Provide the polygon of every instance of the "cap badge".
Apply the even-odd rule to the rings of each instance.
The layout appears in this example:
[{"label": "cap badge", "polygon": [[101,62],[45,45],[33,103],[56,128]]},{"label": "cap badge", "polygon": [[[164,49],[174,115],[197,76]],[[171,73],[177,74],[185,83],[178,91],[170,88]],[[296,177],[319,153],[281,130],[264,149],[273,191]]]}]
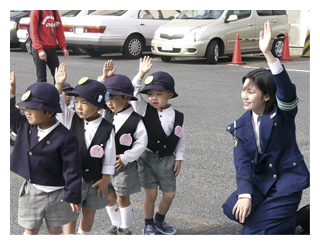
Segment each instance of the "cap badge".
[{"label": "cap badge", "polygon": [[110,95],[108,91],[105,95],[105,101],[109,101],[109,100]]},{"label": "cap badge", "polygon": [[29,90],[27,91],[22,95],[21,100],[24,101],[28,99],[31,93],[31,91]]},{"label": "cap badge", "polygon": [[84,77],[80,79],[78,83],[80,85],[84,84],[86,82],[88,82],[86,81],[90,78],[86,77]]},{"label": "cap badge", "polygon": [[99,95],[97,100],[99,104],[100,102],[101,104],[101,102],[103,98],[103,96],[101,95]]},{"label": "cap badge", "polygon": [[148,85],[152,83],[154,79],[154,78],[152,75],[148,77],[145,79],[145,84]]}]

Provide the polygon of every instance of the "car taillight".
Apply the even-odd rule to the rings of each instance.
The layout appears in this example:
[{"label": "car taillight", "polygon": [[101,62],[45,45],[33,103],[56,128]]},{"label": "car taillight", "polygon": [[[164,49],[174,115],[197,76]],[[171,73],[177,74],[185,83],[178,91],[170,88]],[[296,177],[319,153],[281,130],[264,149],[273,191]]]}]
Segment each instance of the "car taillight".
[{"label": "car taillight", "polygon": [[73,26],[64,25],[63,27],[63,31],[66,32],[73,32]]},{"label": "car taillight", "polygon": [[22,29],[27,29],[28,25],[29,24],[19,24],[19,27],[17,28]]},{"label": "car taillight", "polygon": [[104,26],[84,26],[83,29],[84,33],[103,33],[105,31],[106,27]]}]

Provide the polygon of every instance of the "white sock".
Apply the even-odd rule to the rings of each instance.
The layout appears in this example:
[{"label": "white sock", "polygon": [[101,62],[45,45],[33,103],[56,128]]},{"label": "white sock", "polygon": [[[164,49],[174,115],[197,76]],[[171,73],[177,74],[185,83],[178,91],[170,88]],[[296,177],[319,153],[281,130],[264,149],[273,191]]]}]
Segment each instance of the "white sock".
[{"label": "white sock", "polygon": [[120,208],[121,215],[121,219],[122,225],[121,223],[121,228],[126,229],[130,229],[133,217],[133,209],[131,203],[128,207],[124,208]]},{"label": "white sock", "polygon": [[23,234],[24,235],[30,235],[25,232]]},{"label": "white sock", "polygon": [[78,233],[78,235],[91,235],[91,231],[87,232],[83,231],[79,226]]},{"label": "white sock", "polygon": [[108,205],[106,208],[108,214],[110,218],[112,225],[119,227],[121,226],[121,219],[119,207],[118,203],[114,204],[116,205],[109,207]]}]

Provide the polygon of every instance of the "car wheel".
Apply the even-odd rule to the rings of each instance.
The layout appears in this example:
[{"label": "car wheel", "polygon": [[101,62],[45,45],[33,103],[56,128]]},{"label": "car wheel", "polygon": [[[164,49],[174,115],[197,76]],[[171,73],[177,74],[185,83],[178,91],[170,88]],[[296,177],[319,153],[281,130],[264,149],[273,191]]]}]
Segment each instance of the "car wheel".
[{"label": "car wheel", "polygon": [[207,50],[206,59],[207,57],[207,63],[212,64],[216,64],[218,63],[219,55],[219,45],[217,40],[214,40],[209,43]]},{"label": "car wheel", "polygon": [[86,53],[87,54],[92,57],[99,57],[104,53],[101,51],[97,51],[93,49],[84,49]]},{"label": "car wheel", "polygon": [[161,60],[164,62],[170,62],[172,57],[170,56],[161,56]]},{"label": "car wheel", "polygon": [[73,47],[72,49],[74,54],[79,55],[86,55],[87,54],[85,50],[85,49],[78,47]]},{"label": "car wheel", "polygon": [[123,47],[123,54],[125,58],[135,59],[136,58],[140,58],[142,55],[144,48],[144,43],[141,37],[137,35],[132,35],[128,37]]},{"label": "car wheel", "polygon": [[271,51],[272,53],[275,57],[280,59],[282,55],[283,45],[284,41],[283,43],[283,39],[275,39],[273,43]]},{"label": "car wheel", "polygon": [[23,52],[27,52],[26,44],[21,42],[19,44],[21,49]]}]

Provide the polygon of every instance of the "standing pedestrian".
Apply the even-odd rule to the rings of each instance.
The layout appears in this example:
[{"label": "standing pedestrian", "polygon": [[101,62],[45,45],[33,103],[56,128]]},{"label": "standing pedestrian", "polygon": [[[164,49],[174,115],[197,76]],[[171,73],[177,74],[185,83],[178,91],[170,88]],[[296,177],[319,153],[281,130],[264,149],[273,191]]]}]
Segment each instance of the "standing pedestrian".
[{"label": "standing pedestrian", "polygon": [[57,41],[62,51],[66,60],[69,57],[62,24],[58,10],[33,10],[30,14],[30,34],[32,42],[32,54],[34,62],[36,68],[37,82],[47,82],[47,77],[46,66],[48,66],[50,70],[53,78],[55,84],[54,74],[55,76],[55,68],[59,66],[59,61],[56,49]]}]

